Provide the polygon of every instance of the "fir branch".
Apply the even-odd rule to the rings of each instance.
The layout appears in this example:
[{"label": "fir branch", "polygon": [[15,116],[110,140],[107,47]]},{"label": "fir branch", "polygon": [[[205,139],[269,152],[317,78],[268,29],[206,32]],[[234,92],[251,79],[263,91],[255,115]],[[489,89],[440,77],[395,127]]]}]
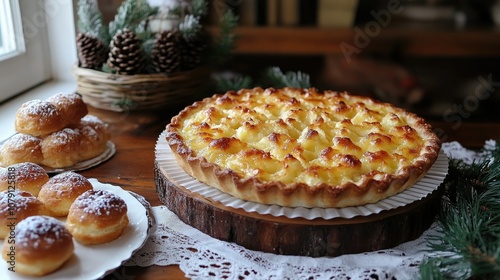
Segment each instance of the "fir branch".
[{"label": "fir branch", "polygon": [[495,155],[496,157],[491,159],[493,159],[488,167],[489,168],[489,172],[484,176],[483,181],[484,179],[484,184],[488,186],[489,187],[500,187],[500,155]]},{"label": "fir branch", "polygon": [[203,0],[192,0],[189,10],[190,10],[190,14],[199,19],[200,19],[207,15],[208,13],[208,5],[207,1]]},{"label": "fir branch", "polygon": [[253,82],[251,77],[249,76],[245,76],[237,74],[231,75],[227,74],[225,75],[216,75],[215,74],[214,79],[216,83],[216,89],[218,92],[222,92],[224,93],[228,91],[237,91],[241,89],[247,88],[251,88]]},{"label": "fir branch", "polygon": [[301,72],[288,72],[284,75],[279,67],[270,67],[265,71],[258,84],[254,83],[251,77],[239,74],[231,73],[227,73],[217,74],[213,76],[214,80],[216,81],[217,91],[221,92],[234,91],[245,88],[251,88],[259,86],[280,88],[283,87],[290,87],[305,86],[302,88],[306,88],[310,87],[309,80],[309,75]]},{"label": "fir branch", "polygon": [[155,44],[156,40],[154,37],[152,37],[143,41],[143,49],[146,60],[146,62],[145,71],[148,73],[155,73],[156,71],[152,62],[152,59],[151,52]]},{"label": "fir branch", "polygon": [[221,66],[225,61],[231,57],[231,54],[234,48],[234,44],[237,38],[235,34],[234,35],[234,30],[238,23],[239,18],[230,9],[225,12],[220,21],[220,33],[218,37],[214,39],[214,43],[212,47],[212,54],[211,61]]},{"label": "fir branch", "polygon": [[98,4],[96,0],[79,0],[77,4],[78,5],[78,9],[77,13],[78,17],[78,21],[77,23],[79,32],[84,33],[99,39],[107,46],[111,39],[107,26],[104,22],[102,13],[99,9]]},{"label": "fir branch", "polygon": [[113,103],[113,105],[123,109],[130,109],[137,106],[137,102],[133,101],[135,100],[127,99],[125,96],[124,98],[117,101]]},{"label": "fir branch", "polygon": [[179,24],[179,30],[186,41],[191,41],[195,40],[199,36],[202,29],[199,18],[196,17],[192,15],[188,15],[186,16],[185,16],[183,21]]},{"label": "fir branch", "polygon": [[465,197],[470,197],[472,193],[470,190],[472,188],[477,191],[480,191],[484,189],[484,177],[488,174],[489,166],[489,161],[474,162],[469,165],[461,160],[449,159],[449,167],[447,179],[444,183],[445,187],[445,195],[452,203],[456,202],[457,196]]},{"label": "fir branch", "polygon": [[422,279],[467,279],[471,277],[479,279],[491,279],[500,277],[500,183],[500,158],[498,154],[498,145],[484,155],[490,155],[478,162],[474,162],[470,165],[460,161],[450,160],[449,175],[445,180],[446,192],[442,202],[442,209],[438,215],[438,224],[441,229],[436,236],[431,236],[428,240],[432,255],[423,262],[420,267],[420,271]]},{"label": "fir branch", "polygon": [[496,142],[487,141],[482,151],[482,153],[485,157],[489,158],[488,173],[487,171],[484,177],[484,184],[492,187],[500,185],[500,146],[496,145]]},{"label": "fir branch", "polygon": [[449,255],[451,256],[442,256],[439,258],[430,258],[423,261],[419,267],[421,279],[440,280],[465,279],[469,278],[470,270],[468,266],[464,266],[464,263],[460,257]]},{"label": "fir branch", "polygon": [[148,27],[148,23],[146,20],[141,22],[132,30],[136,35],[139,38],[143,41],[146,41],[150,39],[155,37],[155,33],[150,31]]},{"label": "fir branch", "polygon": [[109,32],[111,37],[121,30],[127,28],[131,30],[135,30],[138,25],[145,20],[150,16],[158,13],[158,8],[150,6],[146,0],[124,0],[118,9],[116,16],[115,14],[114,20],[109,23]]},{"label": "fir branch", "polygon": [[175,6],[168,10],[167,15],[169,17],[176,18],[180,18],[184,15],[183,10],[180,6]]},{"label": "fir branch", "polygon": [[103,63],[101,71],[105,73],[112,74],[113,74],[113,70],[107,63]]},{"label": "fir branch", "polygon": [[444,280],[446,279],[441,270],[442,267],[440,261],[435,258],[431,258],[423,261],[419,267],[421,276],[426,278],[422,278],[424,279],[431,280]]},{"label": "fir branch", "polygon": [[494,159],[497,158],[497,160],[500,156],[500,146],[496,145],[496,141],[492,140],[487,140],[489,141],[486,141],[484,146],[482,150],[483,154],[487,157],[489,156],[489,157]]},{"label": "fir branch", "polygon": [[283,87],[306,88],[310,88],[310,78],[308,74],[299,71],[295,72],[290,71],[284,74],[279,67],[271,67],[266,70],[265,75],[266,82],[271,84],[271,86],[280,88]]}]

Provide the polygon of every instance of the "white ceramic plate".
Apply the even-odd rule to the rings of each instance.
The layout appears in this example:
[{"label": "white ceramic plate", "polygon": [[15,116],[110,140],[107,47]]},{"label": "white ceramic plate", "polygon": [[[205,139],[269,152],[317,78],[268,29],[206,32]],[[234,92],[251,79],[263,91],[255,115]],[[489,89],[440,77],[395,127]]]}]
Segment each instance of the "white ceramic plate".
[{"label": "white ceramic plate", "polygon": [[98,156],[88,160],[80,162],[72,166],[64,168],[53,168],[42,166],[46,171],[48,173],[59,173],[69,171],[80,171],[85,170],[98,165],[106,161],[112,157],[116,153],[116,149],[114,143],[109,140],[106,144],[106,150]]},{"label": "white ceramic plate", "polygon": [[[106,144],[106,150],[99,155],[91,159],[85,161],[79,162],[73,166],[62,168],[53,168],[41,165],[46,171],[48,173],[59,173],[69,171],[80,171],[85,170],[100,164],[106,161],[112,157],[116,153],[116,149],[114,143],[109,140]],[[4,142],[9,139],[0,142],[0,148]],[[0,163],[0,167],[6,167],[1,162]]]},{"label": "white ceramic plate", "polygon": [[400,193],[375,203],[355,207],[333,208],[321,208],[285,207],[277,205],[269,205],[242,200],[196,180],[184,171],[175,158],[165,138],[166,130],[160,136],[157,142],[155,150],[155,158],[161,168],[165,170],[171,180],[191,191],[198,193],[206,197],[220,202],[224,205],[230,207],[244,210],[248,212],[256,212],[260,214],[269,214],[275,216],[284,216],[290,218],[304,218],[310,220],[318,218],[328,219],[339,218],[352,218],[358,216],[366,216],[379,213],[385,210],[389,210],[404,206],[416,201],[420,200],[435,191],[444,180],[448,171],[448,160],[446,155],[441,151],[436,161],[424,177],[416,183],[410,188]]},{"label": "white ceramic plate", "polygon": [[7,263],[2,259],[0,259],[0,280],[16,279],[61,280],[80,280],[97,279],[102,277],[111,272],[132,256],[132,254],[142,247],[147,239],[149,234],[149,223],[147,213],[147,209],[133,196],[128,192],[117,186],[101,183],[94,179],[89,179],[95,189],[107,190],[121,197],[127,203],[128,211],[129,224],[119,238],[109,243],[96,245],[86,246],[82,245],[75,241],[75,251],[71,259],[67,262],[57,271],[43,277],[30,277],[8,271]]}]

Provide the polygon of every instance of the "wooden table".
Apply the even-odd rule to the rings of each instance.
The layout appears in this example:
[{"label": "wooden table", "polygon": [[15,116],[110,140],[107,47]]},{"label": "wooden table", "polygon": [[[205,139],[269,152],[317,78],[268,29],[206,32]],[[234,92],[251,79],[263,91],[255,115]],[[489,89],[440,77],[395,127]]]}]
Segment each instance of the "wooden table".
[{"label": "wooden table", "polygon": [[[136,193],[146,198],[152,206],[162,205],[156,193],[154,179],[154,152],[156,141],[170,119],[174,115],[174,111],[168,110],[159,112],[139,113],[114,113],[90,108],[90,114],[98,116],[109,123],[113,135],[111,140],[115,143],[116,153],[110,160],[100,165],[80,173],[88,178],[96,178],[101,182],[116,185]],[[186,279],[183,272],[176,266],[165,266],[135,267],[123,266],[104,278],[109,280],[142,279]]]},{"label": "wooden table", "polygon": [[[110,124],[112,135],[112,140],[115,144],[117,152],[110,160],[96,167],[80,172],[88,178],[95,178],[104,183],[109,183],[134,192],[144,197],[154,206],[162,205],[155,190],[154,175],[154,152],[156,141],[173,115],[177,114],[179,110],[174,108],[168,108],[161,111],[153,112],[132,113],[128,112],[116,113],[90,108],[90,113],[99,117]],[[500,123],[470,123],[464,122],[459,128],[453,128],[447,122],[431,122],[436,129],[441,129],[447,137],[445,141],[458,141],[468,148],[480,148],[487,139],[500,139]],[[176,266],[127,267],[122,266],[104,279],[186,279],[183,272]]]}]

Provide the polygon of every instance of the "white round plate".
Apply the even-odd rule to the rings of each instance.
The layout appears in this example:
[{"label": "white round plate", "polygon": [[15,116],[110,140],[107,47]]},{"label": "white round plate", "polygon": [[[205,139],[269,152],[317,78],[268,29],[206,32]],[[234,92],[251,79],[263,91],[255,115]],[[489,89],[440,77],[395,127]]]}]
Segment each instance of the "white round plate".
[{"label": "white round plate", "polygon": [[[109,140],[106,144],[106,150],[102,153],[94,158],[83,161],[71,166],[63,168],[53,168],[41,165],[45,170],[49,174],[66,172],[67,171],[80,171],[85,170],[98,165],[106,161],[112,157],[116,153],[116,149],[114,143]],[[7,138],[0,143],[0,148],[4,142],[8,140]],[[7,167],[5,166],[0,162],[0,167]]]},{"label": "white round plate", "polygon": [[436,190],[444,180],[448,172],[448,160],[446,155],[441,151],[436,161],[423,178],[421,179],[410,188],[400,193],[382,200],[376,203],[368,204],[362,206],[338,208],[323,208],[285,207],[277,205],[269,205],[242,200],[196,180],[183,170],[174,156],[165,138],[166,130],[160,136],[157,142],[155,150],[155,159],[160,167],[165,170],[171,180],[187,189],[219,202],[226,206],[244,210],[248,212],[256,212],[263,215],[268,214],[275,216],[284,216],[290,218],[304,218],[310,220],[318,218],[326,219],[341,218],[352,218],[358,216],[366,216],[401,207],[422,199]]},{"label": "white round plate", "polygon": [[52,273],[42,277],[31,277],[9,271],[7,264],[2,258],[0,262],[0,279],[4,280],[15,279],[24,280],[28,279],[49,280],[79,280],[98,279],[110,273],[131,257],[133,253],[140,249],[146,241],[149,235],[149,225],[147,213],[147,209],[133,196],[128,192],[117,186],[101,183],[94,179],[89,179],[95,189],[106,190],[111,192],[119,196],[127,203],[128,211],[129,224],[119,238],[108,243],[96,245],[85,246],[74,240],[75,251],[72,257],[58,270]]},{"label": "white round plate", "polygon": [[73,166],[62,168],[53,168],[42,166],[46,171],[48,173],[60,173],[70,171],[80,171],[85,170],[98,165],[106,161],[112,157],[116,153],[116,149],[114,143],[109,140],[106,144],[106,150],[99,155],[91,159],[85,161],[79,162]]}]

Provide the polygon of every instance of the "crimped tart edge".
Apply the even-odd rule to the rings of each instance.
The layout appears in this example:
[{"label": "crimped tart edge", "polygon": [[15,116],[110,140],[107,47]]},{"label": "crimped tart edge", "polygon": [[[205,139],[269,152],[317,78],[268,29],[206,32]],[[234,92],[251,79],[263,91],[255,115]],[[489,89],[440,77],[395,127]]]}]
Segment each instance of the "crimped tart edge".
[{"label": "crimped tart edge", "polygon": [[[412,113],[383,102],[405,116],[411,126],[418,131],[420,136],[425,140],[425,146],[413,164],[397,171],[395,175],[385,174],[383,180],[374,179],[371,174],[365,174],[359,185],[350,182],[335,186],[324,184],[317,185],[312,188],[304,183],[285,184],[277,181],[264,182],[255,177],[243,178],[233,171],[209,162],[204,157],[198,157],[194,151],[187,147],[181,136],[177,133],[176,129],[181,119],[197,108],[211,102],[221,96],[221,94],[215,94],[185,108],[176,116],[172,118],[171,123],[167,125],[166,139],[179,165],[191,176],[197,180],[240,199],[264,204],[277,205],[289,207],[319,207],[323,208],[357,206],[376,202],[399,193],[413,186],[418,180],[424,176],[437,159],[441,146],[438,138],[432,131],[430,125],[423,119]],[[365,99],[375,103],[383,103],[370,98]]]}]

